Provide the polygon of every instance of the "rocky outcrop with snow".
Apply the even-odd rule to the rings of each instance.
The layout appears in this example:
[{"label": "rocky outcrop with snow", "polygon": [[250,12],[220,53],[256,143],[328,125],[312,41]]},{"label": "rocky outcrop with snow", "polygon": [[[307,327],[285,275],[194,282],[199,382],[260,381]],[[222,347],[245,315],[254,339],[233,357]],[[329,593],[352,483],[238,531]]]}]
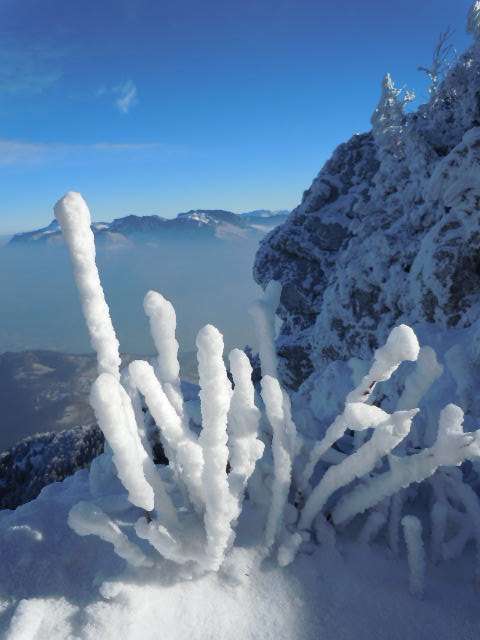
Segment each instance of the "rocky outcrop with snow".
[{"label": "rocky outcrop with snow", "polygon": [[[285,224],[276,228],[261,243],[254,269],[254,278],[265,288],[273,279],[283,284],[279,309],[282,322],[277,342],[282,380],[292,389],[322,387],[324,398],[350,371],[340,363],[353,358],[366,359],[382,343],[391,327],[404,321],[415,327],[425,344],[433,343],[451,365],[450,373],[457,383],[457,394],[468,395],[466,388],[475,378],[480,323],[480,54],[477,42],[453,66],[428,103],[406,114],[403,107],[411,98],[397,90],[388,75],[383,82],[381,99],[372,119],[373,131],[354,136],[335,150]],[[450,349],[453,337],[468,336],[465,349]],[[463,397],[462,405],[469,413],[475,400]],[[454,373],[463,370],[462,384]]]},{"label": "rocky outcrop with snow", "polygon": [[104,436],[96,425],[90,426],[79,426],[56,433],[51,432],[36,435],[22,440],[10,449],[0,454],[0,509],[13,509],[36,498],[44,487],[52,483],[61,481],[90,464],[93,459],[103,452],[104,444]]}]

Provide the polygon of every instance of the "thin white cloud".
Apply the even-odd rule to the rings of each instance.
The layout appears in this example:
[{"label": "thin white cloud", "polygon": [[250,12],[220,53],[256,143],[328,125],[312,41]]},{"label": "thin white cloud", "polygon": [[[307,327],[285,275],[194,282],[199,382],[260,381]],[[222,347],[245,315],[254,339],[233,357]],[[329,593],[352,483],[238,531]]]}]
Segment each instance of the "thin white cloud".
[{"label": "thin white cloud", "polygon": [[0,50],[0,93],[12,94],[17,93],[40,93],[55,84],[62,77],[62,70],[60,66],[60,61],[63,56],[63,52],[40,44],[30,43],[21,46],[17,43],[7,42],[2,40]]},{"label": "thin white cloud", "polygon": [[121,113],[127,114],[133,106],[137,104],[138,100],[137,93],[137,89],[134,83],[130,80],[129,80],[115,88],[115,92],[119,95],[115,101],[115,105]]},{"label": "thin white cloud", "polygon": [[131,79],[117,85],[103,85],[97,88],[94,94],[95,98],[100,99],[113,99],[113,105],[123,114],[127,114],[138,102],[138,91],[136,86]]},{"label": "thin white cloud", "polygon": [[171,145],[166,145],[159,143],[120,143],[104,142],[89,144],[45,143],[38,143],[6,139],[0,139],[0,166],[28,165],[67,159],[78,160],[91,158],[92,154],[97,155],[104,154],[121,154],[126,152],[131,155],[132,153],[141,154],[147,152],[161,153],[165,155],[170,155],[178,153],[183,153],[185,149]]}]

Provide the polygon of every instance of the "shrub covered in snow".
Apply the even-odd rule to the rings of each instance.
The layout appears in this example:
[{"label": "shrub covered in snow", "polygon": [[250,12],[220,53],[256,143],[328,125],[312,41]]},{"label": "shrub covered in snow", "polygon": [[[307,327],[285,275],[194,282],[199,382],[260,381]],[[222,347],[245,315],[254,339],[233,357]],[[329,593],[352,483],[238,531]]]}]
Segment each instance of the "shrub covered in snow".
[{"label": "shrub covered in snow", "polygon": [[[69,524],[80,536],[95,535],[110,543],[116,553],[134,567],[154,567],[156,553],[190,571],[218,571],[231,551],[246,495],[264,508],[265,525],[262,555],[275,554],[281,567],[288,564],[313,540],[330,547],[335,544],[335,533],[354,519],[364,519],[359,540],[366,545],[387,529],[392,550],[398,554],[400,522],[405,534],[413,594],[424,593],[425,556],[423,540],[430,529],[433,561],[454,556],[473,538],[480,547],[480,509],[477,496],[458,468],[467,460],[475,461],[480,455],[480,432],[463,431],[463,411],[451,403],[442,410],[433,443],[427,447],[427,429],[415,425],[422,398],[443,372],[431,347],[420,348],[415,332],[405,324],[393,328],[385,344],[376,350],[372,365],[346,396],[343,410],[326,430],[322,439],[313,443],[298,433],[293,417],[290,397],[278,382],[275,346],[275,314],[282,288],[273,284],[252,311],[258,331],[263,376],[260,385],[261,402],[256,403],[251,364],[244,352],[234,349],[229,357],[233,386],[224,367],[222,334],[209,324],[197,336],[201,426],[189,410],[180,389],[175,310],[158,292],[148,292],[144,302],[157,352],[155,364],[136,360],[121,372],[118,366],[118,345],[95,263],[88,208],[79,194],[69,193],[55,208],[68,245],[93,346],[99,354],[99,375],[91,390],[91,403],[107,443],[106,452],[93,462],[90,472],[90,501],[83,500],[70,511]],[[387,384],[404,362],[413,363],[395,407],[388,410],[374,404],[377,388]],[[159,437],[168,459],[168,467],[155,466],[152,445],[152,432]],[[429,523],[429,529],[407,511],[407,502],[417,500]],[[427,499],[414,486],[428,482]]]}]

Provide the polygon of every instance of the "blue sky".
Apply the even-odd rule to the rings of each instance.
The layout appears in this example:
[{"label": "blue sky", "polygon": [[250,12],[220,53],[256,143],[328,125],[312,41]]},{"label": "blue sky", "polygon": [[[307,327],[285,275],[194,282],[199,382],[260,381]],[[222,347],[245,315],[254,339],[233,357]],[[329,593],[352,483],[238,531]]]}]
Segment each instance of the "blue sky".
[{"label": "blue sky", "polygon": [[235,210],[294,207],[336,145],[354,133],[368,129],[370,115],[377,102],[381,77],[388,70],[399,85],[415,89],[420,100],[426,97],[426,83],[416,66],[428,64],[437,35],[449,25],[455,30],[453,41],[460,52],[469,41],[464,28],[470,0],[174,0],[112,0],[72,2],[63,0],[0,0],[0,234],[46,225],[52,218],[52,205],[68,189],[80,190],[87,199],[96,220],[107,220],[129,213],[171,215],[193,208],[224,208]]}]

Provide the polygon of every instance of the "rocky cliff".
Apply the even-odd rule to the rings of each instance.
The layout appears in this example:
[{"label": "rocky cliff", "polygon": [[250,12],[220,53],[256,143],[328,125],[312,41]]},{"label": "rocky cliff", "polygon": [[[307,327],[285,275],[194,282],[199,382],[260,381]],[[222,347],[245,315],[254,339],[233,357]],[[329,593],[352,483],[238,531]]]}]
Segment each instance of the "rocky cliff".
[{"label": "rocky cliff", "polygon": [[[392,326],[404,322],[414,327],[424,341],[445,354],[444,360],[460,362],[475,375],[480,312],[480,47],[477,36],[474,46],[462,55],[437,87],[432,88],[430,101],[415,111],[403,112],[408,98],[396,89],[389,75],[383,81],[381,98],[372,118],[373,131],[354,136],[336,149],[285,223],[272,231],[262,242],[254,265],[254,278],[264,287],[273,279],[283,284],[278,312],[282,322],[277,342],[283,382],[293,389],[308,393],[314,386],[325,395],[344,374],[341,363],[353,358],[368,359]],[[460,353],[451,346],[459,341],[468,346]]]}]

